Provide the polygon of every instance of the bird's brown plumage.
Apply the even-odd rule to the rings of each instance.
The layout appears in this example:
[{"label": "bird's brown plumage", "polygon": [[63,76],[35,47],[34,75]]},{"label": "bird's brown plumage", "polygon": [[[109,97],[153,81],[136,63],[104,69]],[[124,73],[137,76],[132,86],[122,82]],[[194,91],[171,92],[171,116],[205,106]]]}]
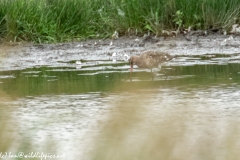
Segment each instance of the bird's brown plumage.
[{"label": "bird's brown plumage", "polygon": [[133,65],[137,65],[140,68],[148,68],[152,70],[152,68],[160,68],[163,63],[171,60],[175,57],[165,52],[155,51],[146,51],[142,53],[141,52],[140,56],[135,56],[137,55],[132,56],[129,58],[129,62],[131,67],[130,72],[131,73],[133,69]]}]

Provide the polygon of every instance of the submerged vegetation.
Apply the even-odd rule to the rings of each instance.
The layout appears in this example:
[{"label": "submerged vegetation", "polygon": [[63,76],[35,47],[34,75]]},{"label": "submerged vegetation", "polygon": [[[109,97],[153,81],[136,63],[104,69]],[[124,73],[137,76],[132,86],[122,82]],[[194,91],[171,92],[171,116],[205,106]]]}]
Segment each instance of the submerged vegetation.
[{"label": "submerged vegetation", "polygon": [[153,0],[149,1],[143,0],[93,0],[89,1],[85,0],[0,0],[0,36],[2,39],[16,41],[31,41],[37,43],[45,43],[60,42],[76,40],[80,40],[88,38],[99,38],[110,37],[116,29],[122,35],[136,34],[140,35],[150,30],[153,34],[159,34],[163,29],[172,30],[176,30],[180,28],[187,28],[191,26],[195,29],[206,29],[218,27],[229,30],[231,26],[239,20],[240,12],[240,1],[236,0],[201,0],[197,1],[193,0]]}]

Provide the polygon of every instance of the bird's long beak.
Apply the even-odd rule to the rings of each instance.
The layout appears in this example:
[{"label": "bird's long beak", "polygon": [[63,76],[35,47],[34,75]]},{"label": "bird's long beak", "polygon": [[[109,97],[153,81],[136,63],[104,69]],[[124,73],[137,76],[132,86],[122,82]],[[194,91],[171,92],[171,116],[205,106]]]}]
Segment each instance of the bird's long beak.
[{"label": "bird's long beak", "polygon": [[133,66],[133,62],[130,62],[130,81],[132,81],[132,76]]},{"label": "bird's long beak", "polygon": [[130,63],[130,73],[132,73],[133,69],[133,63]]}]

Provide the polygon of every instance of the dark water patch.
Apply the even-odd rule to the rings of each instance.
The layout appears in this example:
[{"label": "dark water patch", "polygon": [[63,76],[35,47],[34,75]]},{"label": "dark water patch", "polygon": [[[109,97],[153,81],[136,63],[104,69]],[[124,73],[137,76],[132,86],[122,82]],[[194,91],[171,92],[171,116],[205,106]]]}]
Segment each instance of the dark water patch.
[{"label": "dark water patch", "polygon": [[155,73],[152,81],[152,73],[147,69],[140,69],[135,67],[132,76],[132,83],[130,80],[129,65],[125,63],[109,64],[101,64],[78,69],[75,67],[43,67],[12,71],[4,71],[0,72],[0,76],[2,84],[0,88],[11,95],[26,96],[30,96],[46,94],[73,94],[91,92],[95,92],[122,91],[133,91],[139,89],[154,88],[171,86],[195,84],[206,85],[217,83],[221,84],[228,83],[240,83],[240,63],[228,63],[223,65],[215,64],[199,64],[183,65],[181,64],[175,65],[173,61],[173,65],[163,66],[162,71]]}]

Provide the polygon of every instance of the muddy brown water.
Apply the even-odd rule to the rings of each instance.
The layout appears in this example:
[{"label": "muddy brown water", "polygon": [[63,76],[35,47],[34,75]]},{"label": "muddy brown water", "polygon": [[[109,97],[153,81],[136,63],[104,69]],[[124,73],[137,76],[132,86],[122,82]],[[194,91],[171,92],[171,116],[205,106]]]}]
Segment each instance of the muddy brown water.
[{"label": "muddy brown water", "polygon": [[[0,90],[5,93],[1,98],[1,105],[12,109],[6,113],[12,116],[7,133],[14,131],[17,143],[9,150],[28,150],[38,152],[42,151],[49,152],[48,147],[52,146],[51,153],[65,153],[68,160],[78,158],[89,159],[88,152],[95,149],[100,135],[104,136],[104,131],[107,124],[112,123],[111,115],[121,112],[121,107],[131,112],[138,107],[145,112],[135,113],[142,119],[140,124],[135,121],[128,121],[135,130],[127,133],[135,138],[139,136],[139,132],[149,133],[170,128],[166,134],[179,132],[173,124],[180,126],[184,123],[181,134],[177,134],[188,148],[198,148],[203,138],[212,141],[211,147],[220,152],[224,149],[221,143],[225,140],[223,135],[229,134],[229,123],[235,124],[233,128],[238,127],[240,112],[240,91],[240,57],[238,37],[223,45],[228,37],[220,37],[214,41],[203,37],[198,43],[192,42],[183,42],[179,40],[160,41],[165,46],[150,43],[140,47],[132,38],[127,43],[124,39],[117,41],[115,46],[109,46],[110,40],[106,40],[97,46],[92,41],[77,43],[50,45],[41,45],[19,48],[2,55],[2,64],[0,74]],[[150,71],[146,69],[139,69],[135,65],[132,82],[129,79],[129,65],[126,61],[126,55],[137,54],[144,50],[157,48],[178,55],[176,59],[164,65],[161,72],[156,72],[152,81]],[[202,157],[200,153],[196,152],[190,158]],[[0,116],[2,120],[6,119],[6,114]],[[138,139],[132,142],[136,144],[142,141]],[[234,141],[239,142],[239,137],[235,137]],[[102,139],[112,139],[111,135]],[[129,118],[128,114],[120,116]],[[216,154],[216,157],[221,157],[221,154]],[[168,75],[167,79],[162,71]],[[25,149],[30,145],[32,149]],[[238,144],[232,146],[236,149]],[[2,113],[6,110],[2,107]],[[210,47],[219,44],[214,48]],[[170,44],[175,44],[172,48]],[[168,138],[172,138],[171,134]]]}]

